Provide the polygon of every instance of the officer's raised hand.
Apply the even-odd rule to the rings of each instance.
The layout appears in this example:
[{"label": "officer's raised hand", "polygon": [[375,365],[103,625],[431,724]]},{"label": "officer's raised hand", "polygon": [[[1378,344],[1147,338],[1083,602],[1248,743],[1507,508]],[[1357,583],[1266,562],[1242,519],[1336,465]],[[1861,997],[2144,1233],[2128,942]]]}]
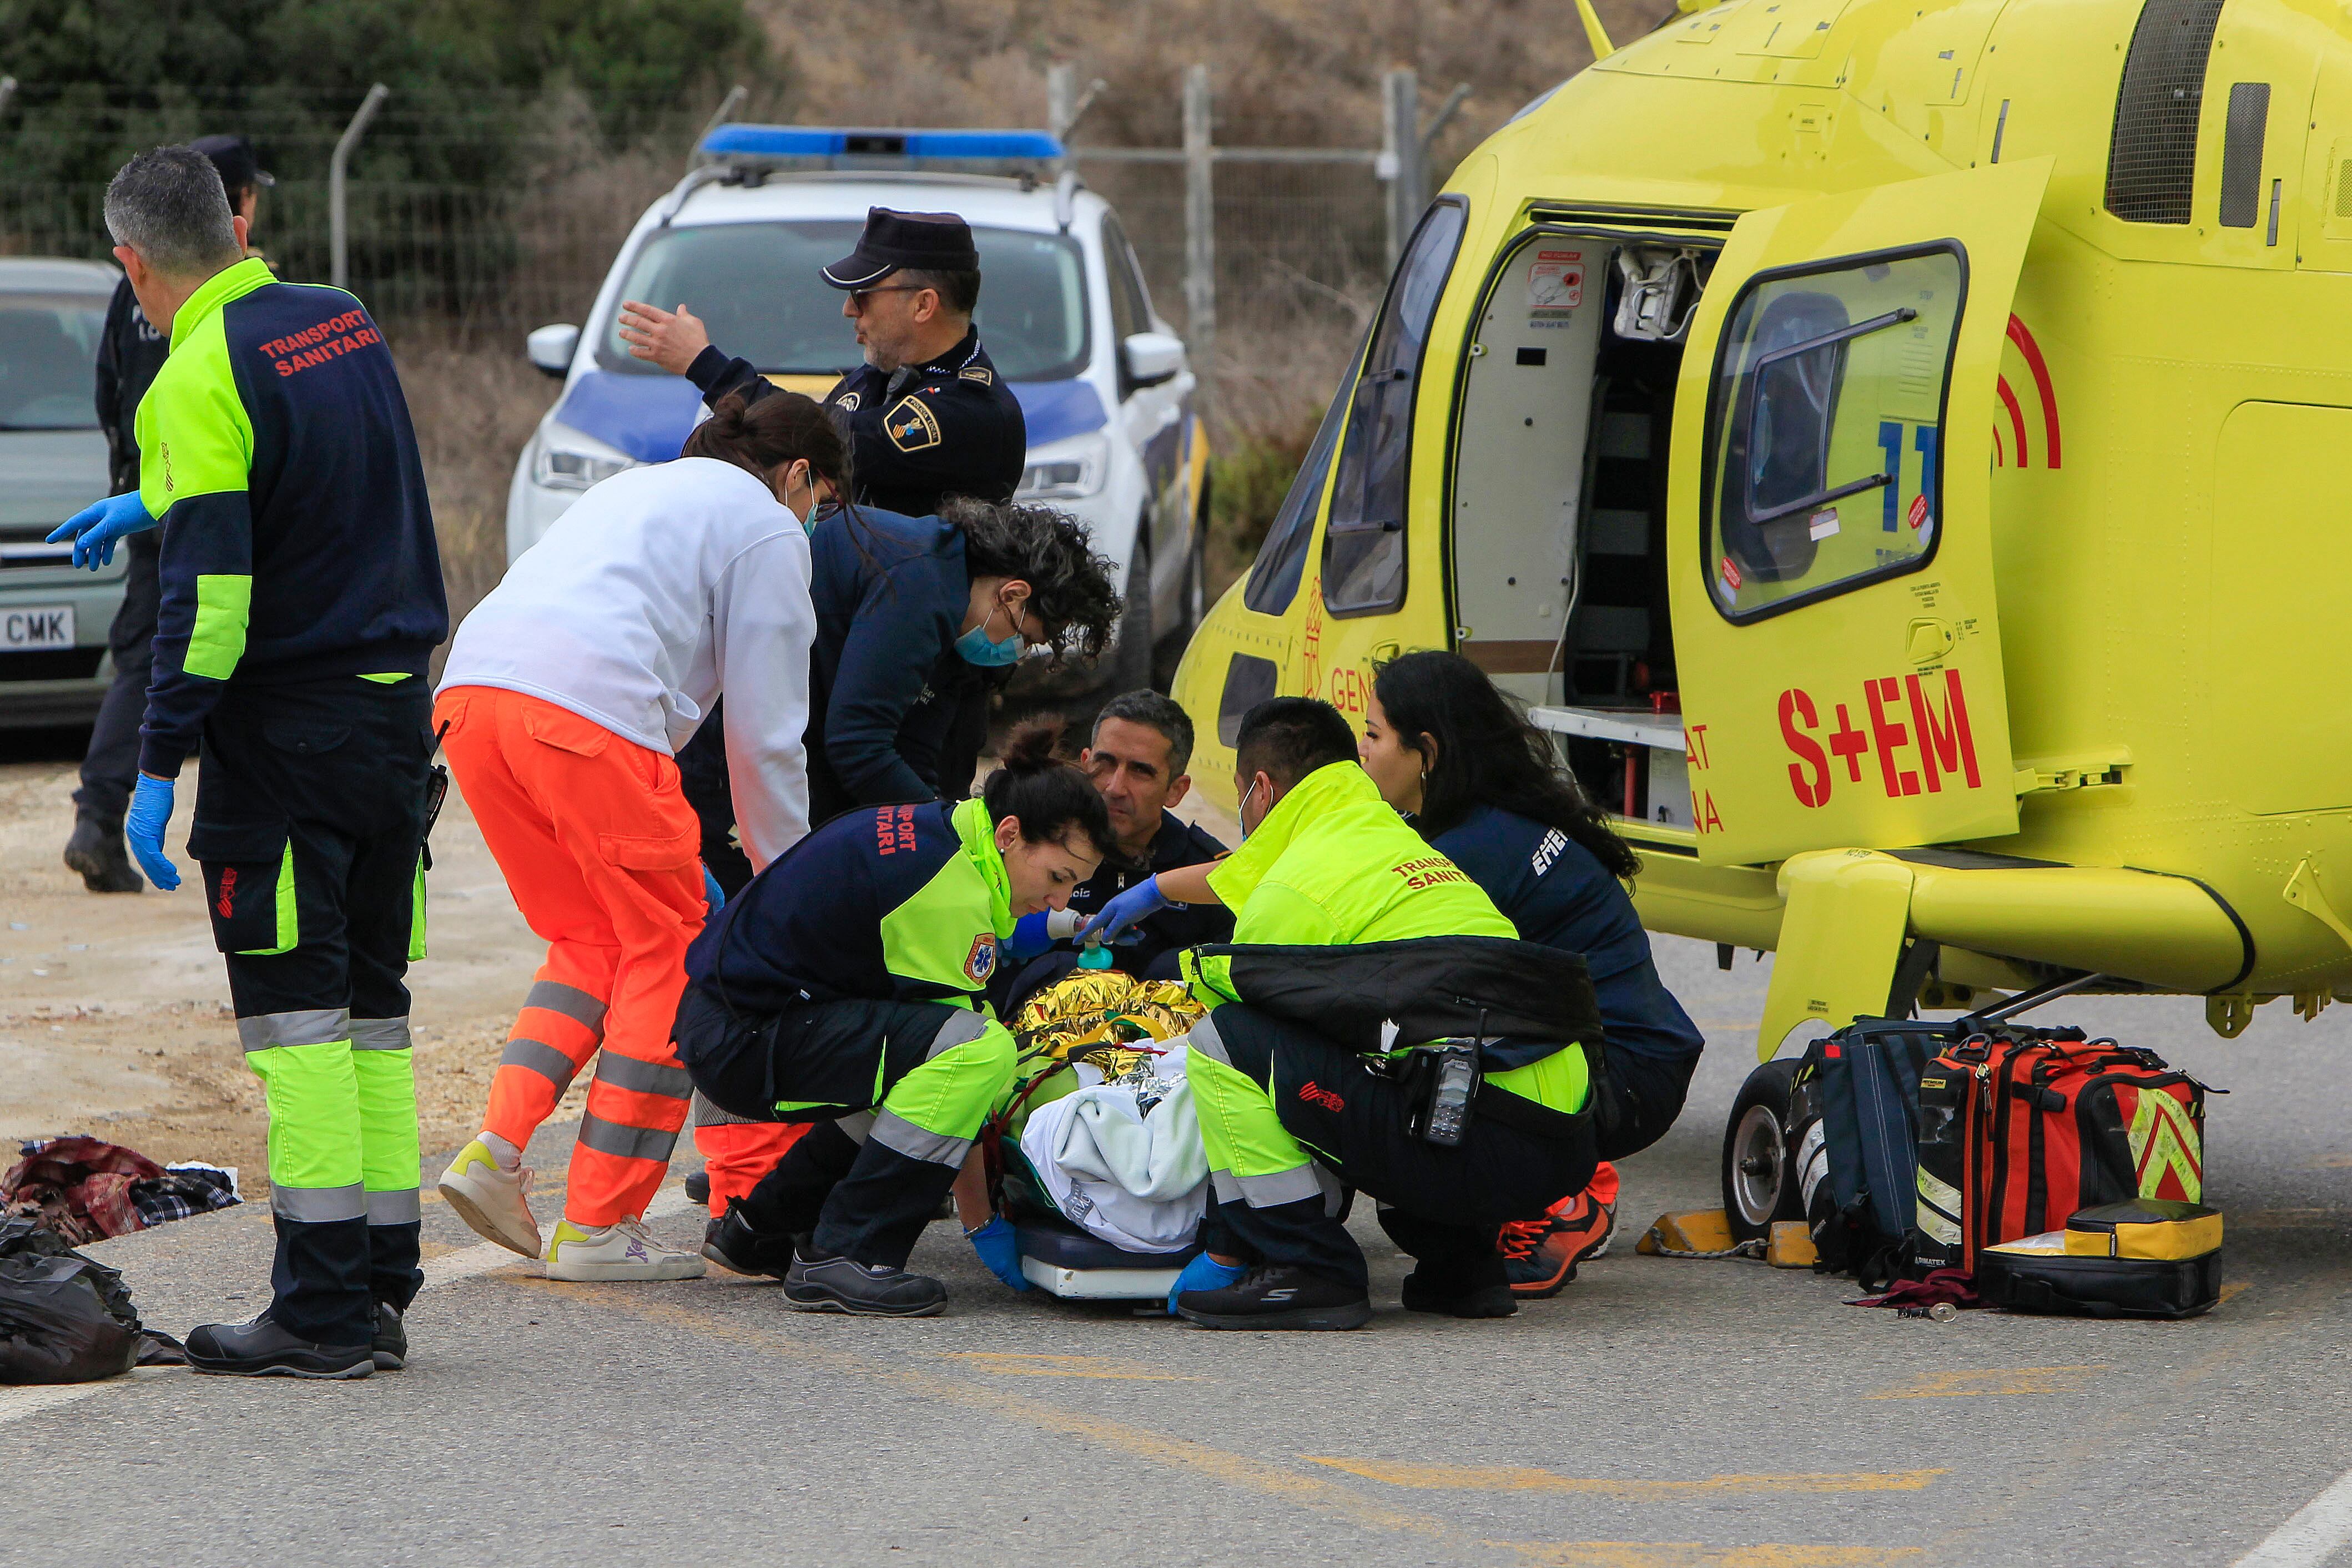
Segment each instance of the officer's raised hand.
[{"label": "officer's raised hand", "polygon": [[617,331],[634,357],[653,362],[672,374],[682,375],[710,341],[705,324],[682,303],[674,313],[643,302],[629,300],[621,305]]},{"label": "officer's raised hand", "polygon": [[45,538],[47,543],[73,542],[72,564],[95,571],[112,560],[115,543],[125,536],[154,528],[160,520],[150,516],[136,490],[108,497],[77,513]]}]

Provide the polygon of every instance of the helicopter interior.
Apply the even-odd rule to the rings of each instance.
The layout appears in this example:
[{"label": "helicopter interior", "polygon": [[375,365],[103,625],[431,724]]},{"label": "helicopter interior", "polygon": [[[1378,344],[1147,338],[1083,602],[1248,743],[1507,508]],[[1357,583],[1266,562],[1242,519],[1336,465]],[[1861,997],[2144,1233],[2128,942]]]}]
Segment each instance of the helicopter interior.
[{"label": "helicopter interior", "polygon": [[1467,360],[1455,454],[1450,531],[1458,645],[1560,739],[1570,764],[1598,802],[1630,818],[1688,828],[1690,810],[1668,606],[1665,545],[1669,435],[1685,338],[1714,255],[1688,243],[1535,230],[1507,253],[1490,281]]}]

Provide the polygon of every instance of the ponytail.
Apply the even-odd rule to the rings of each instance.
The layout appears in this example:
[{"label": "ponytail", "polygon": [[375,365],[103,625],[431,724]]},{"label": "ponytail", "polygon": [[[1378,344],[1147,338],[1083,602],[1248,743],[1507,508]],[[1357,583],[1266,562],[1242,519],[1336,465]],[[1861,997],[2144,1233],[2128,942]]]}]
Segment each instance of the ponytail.
[{"label": "ponytail", "polygon": [[1033,843],[1049,841],[1069,847],[1072,832],[1083,834],[1098,860],[1117,854],[1103,798],[1081,769],[1055,754],[1065,727],[1059,720],[1032,719],[1014,727],[1003,748],[998,767],[982,785],[982,798],[992,823],[1010,816],[1017,820],[1024,841]]},{"label": "ponytail", "polygon": [[730,392],[686,438],[681,456],[713,458],[736,465],[755,475],[766,485],[775,469],[796,461],[807,460],[814,478],[830,481],[836,495],[845,500],[850,494],[850,449],[843,433],[826,409],[804,395],[779,390],[751,402],[742,392]]}]

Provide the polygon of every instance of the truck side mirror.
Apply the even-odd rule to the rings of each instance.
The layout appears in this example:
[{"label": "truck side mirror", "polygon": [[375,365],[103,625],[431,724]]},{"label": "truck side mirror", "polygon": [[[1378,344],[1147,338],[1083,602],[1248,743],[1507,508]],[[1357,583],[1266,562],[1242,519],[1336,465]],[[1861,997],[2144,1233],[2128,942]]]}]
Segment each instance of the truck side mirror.
[{"label": "truck side mirror", "polygon": [[579,343],[580,329],[575,324],[559,323],[541,327],[530,332],[526,339],[526,352],[529,361],[542,373],[551,377],[561,378],[567,374]]}]

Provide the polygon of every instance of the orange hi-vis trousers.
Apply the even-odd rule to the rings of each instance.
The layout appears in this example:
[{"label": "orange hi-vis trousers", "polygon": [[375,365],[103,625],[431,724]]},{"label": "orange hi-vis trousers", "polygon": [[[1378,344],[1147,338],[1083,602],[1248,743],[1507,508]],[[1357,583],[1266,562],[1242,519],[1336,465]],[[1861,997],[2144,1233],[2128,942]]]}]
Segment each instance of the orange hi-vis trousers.
[{"label": "orange hi-vis trousers", "polygon": [[697,816],[683,797],[676,762],[546,700],[504,689],[464,685],[443,692],[434,711],[456,780],[530,925],[550,946],[520,1012],[494,1079],[483,1128],[523,1148],[593,1054],[596,1059],[567,1184],[565,1217],[583,1228],[641,1216],[662,1180],[689,1104],[691,1082],[670,1044],[688,947],[701,927],[706,907]]},{"label": "orange hi-vis trousers", "polygon": [[709,1208],[713,1218],[723,1218],[731,1199],[746,1197],[814,1124],[751,1121],[724,1111],[698,1092],[693,1099],[695,1145],[703,1157],[709,1184]]}]

